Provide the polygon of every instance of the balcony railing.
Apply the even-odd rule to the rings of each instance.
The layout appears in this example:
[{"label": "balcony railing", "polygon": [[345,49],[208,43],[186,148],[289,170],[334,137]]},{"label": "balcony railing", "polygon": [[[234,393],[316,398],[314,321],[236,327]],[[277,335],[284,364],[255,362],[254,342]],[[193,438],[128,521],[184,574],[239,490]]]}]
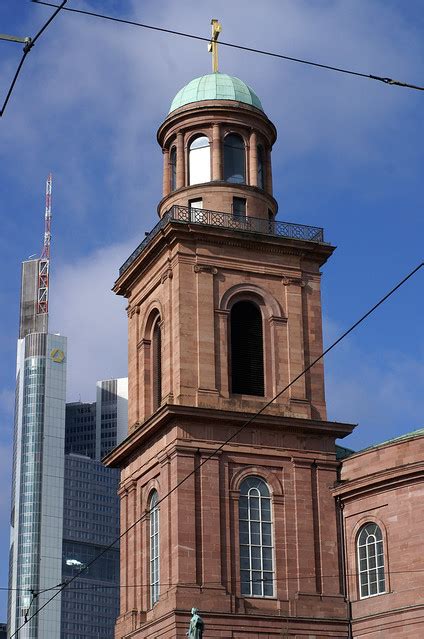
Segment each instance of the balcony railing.
[{"label": "balcony railing", "polygon": [[264,219],[242,216],[203,209],[174,205],[161,219],[119,269],[119,275],[122,275],[131,264],[156,235],[170,222],[175,222],[187,224],[191,223],[264,235],[282,237],[320,243],[324,242],[323,228],[309,226],[281,221],[272,221]]}]

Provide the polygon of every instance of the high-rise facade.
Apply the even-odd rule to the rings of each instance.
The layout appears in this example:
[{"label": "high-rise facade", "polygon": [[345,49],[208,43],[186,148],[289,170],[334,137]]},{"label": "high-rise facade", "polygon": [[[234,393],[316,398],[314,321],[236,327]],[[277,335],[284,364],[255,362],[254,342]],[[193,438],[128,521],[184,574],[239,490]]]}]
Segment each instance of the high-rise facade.
[{"label": "high-rise facade", "polygon": [[[101,462],[101,458],[122,440],[127,430],[127,378],[97,381],[96,403],[67,403],[66,408],[63,537],[62,582],[81,573],[69,589],[65,588],[62,593],[61,639],[89,639],[94,638],[113,639],[115,621],[119,611],[119,543],[108,548],[119,536],[119,500],[118,495],[119,471],[105,467]],[[102,555],[86,570],[80,571],[98,555]]]},{"label": "high-rise facade", "polygon": [[[119,475],[117,471],[106,468],[100,461],[81,455],[70,453],[65,456],[64,514],[63,522],[62,577],[63,582],[82,572],[69,588],[65,588],[62,593],[61,624],[61,639],[89,639],[99,637],[106,639],[113,639],[115,622],[119,609],[119,543],[107,549],[119,536],[119,500],[117,494]],[[84,567],[100,554],[100,558],[96,560],[90,568],[81,572]]]},{"label": "high-rise facade", "polygon": [[[118,471],[103,467],[100,458],[122,439],[127,429],[127,378],[97,381],[96,402],[90,404],[74,403],[66,405],[66,337],[48,333],[48,313],[38,311],[40,259],[23,261],[22,275],[19,334],[17,356],[9,581],[10,590],[8,616],[9,637],[21,627],[17,635],[21,639],[108,639],[112,637],[119,604],[119,545],[104,551],[119,535]],[[73,586],[54,597],[39,614],[34,614],[51,597],[55,587],[72,577],[102,551],[104,555],[74,582]]]},{"label": "high-rise facade", "polygon": [[[38,278],[40,259],[23,262],[22,273],[19,335],[17,352],[15,417],[11,516],[10,563],[9,630],[11,635],[52,595],[47,590],[61,582],[65,413],[66,389],[66,337],[48,333],[48,315],[38,312]],[[60,594],[44,609],[45,614],[33,616],[18,634],[23,639],[54,639],[60,636]]]}]

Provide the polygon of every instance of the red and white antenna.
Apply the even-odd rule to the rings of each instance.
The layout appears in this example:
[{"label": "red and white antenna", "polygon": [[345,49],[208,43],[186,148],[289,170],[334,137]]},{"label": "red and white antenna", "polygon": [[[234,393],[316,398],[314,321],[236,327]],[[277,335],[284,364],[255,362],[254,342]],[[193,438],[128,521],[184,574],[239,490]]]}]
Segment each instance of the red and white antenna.
[{"label": "red and white antenna", "polygon": [[51,204],[52,182],[52,174],[50,173],[47,178],[46,185],[45,221],[44,238],[43,248],[40,256],[38,274],[38,289],[37,312],[39,314],[48,314],[49,284],[50,253],[51,231]]}]

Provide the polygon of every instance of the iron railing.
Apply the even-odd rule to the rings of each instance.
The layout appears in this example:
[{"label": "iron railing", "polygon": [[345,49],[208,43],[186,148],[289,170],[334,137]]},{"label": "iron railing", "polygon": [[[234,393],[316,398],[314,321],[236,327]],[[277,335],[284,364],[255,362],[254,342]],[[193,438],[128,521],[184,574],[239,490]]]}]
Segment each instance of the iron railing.
[{"label": "iron railing", "polygon": [[236,230],[244,232],[295,239],[319,243],[324,243],[324,236],[322,228],[280,221],[274,221],[263,219],[236,215],[203,209],[175,205],[168,210],[158,223],[123,264],[119,270],[121,276],[131,264],[156,235],[170,222],[177,222],[187,224],[191,223]]}]

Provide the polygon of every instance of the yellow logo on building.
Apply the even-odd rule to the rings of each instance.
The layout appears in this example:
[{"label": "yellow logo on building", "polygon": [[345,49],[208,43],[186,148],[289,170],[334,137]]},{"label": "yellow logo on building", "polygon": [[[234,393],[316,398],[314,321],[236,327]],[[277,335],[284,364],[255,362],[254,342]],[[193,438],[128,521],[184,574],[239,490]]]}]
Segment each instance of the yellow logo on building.
[{"label": "yellow logo on building", "polygon": [[64,352],[60,349],[56,348],[51,350],[50,355],[51,359],[55,362],[58,363],[62,363],[65,357],[65,356]]}]

